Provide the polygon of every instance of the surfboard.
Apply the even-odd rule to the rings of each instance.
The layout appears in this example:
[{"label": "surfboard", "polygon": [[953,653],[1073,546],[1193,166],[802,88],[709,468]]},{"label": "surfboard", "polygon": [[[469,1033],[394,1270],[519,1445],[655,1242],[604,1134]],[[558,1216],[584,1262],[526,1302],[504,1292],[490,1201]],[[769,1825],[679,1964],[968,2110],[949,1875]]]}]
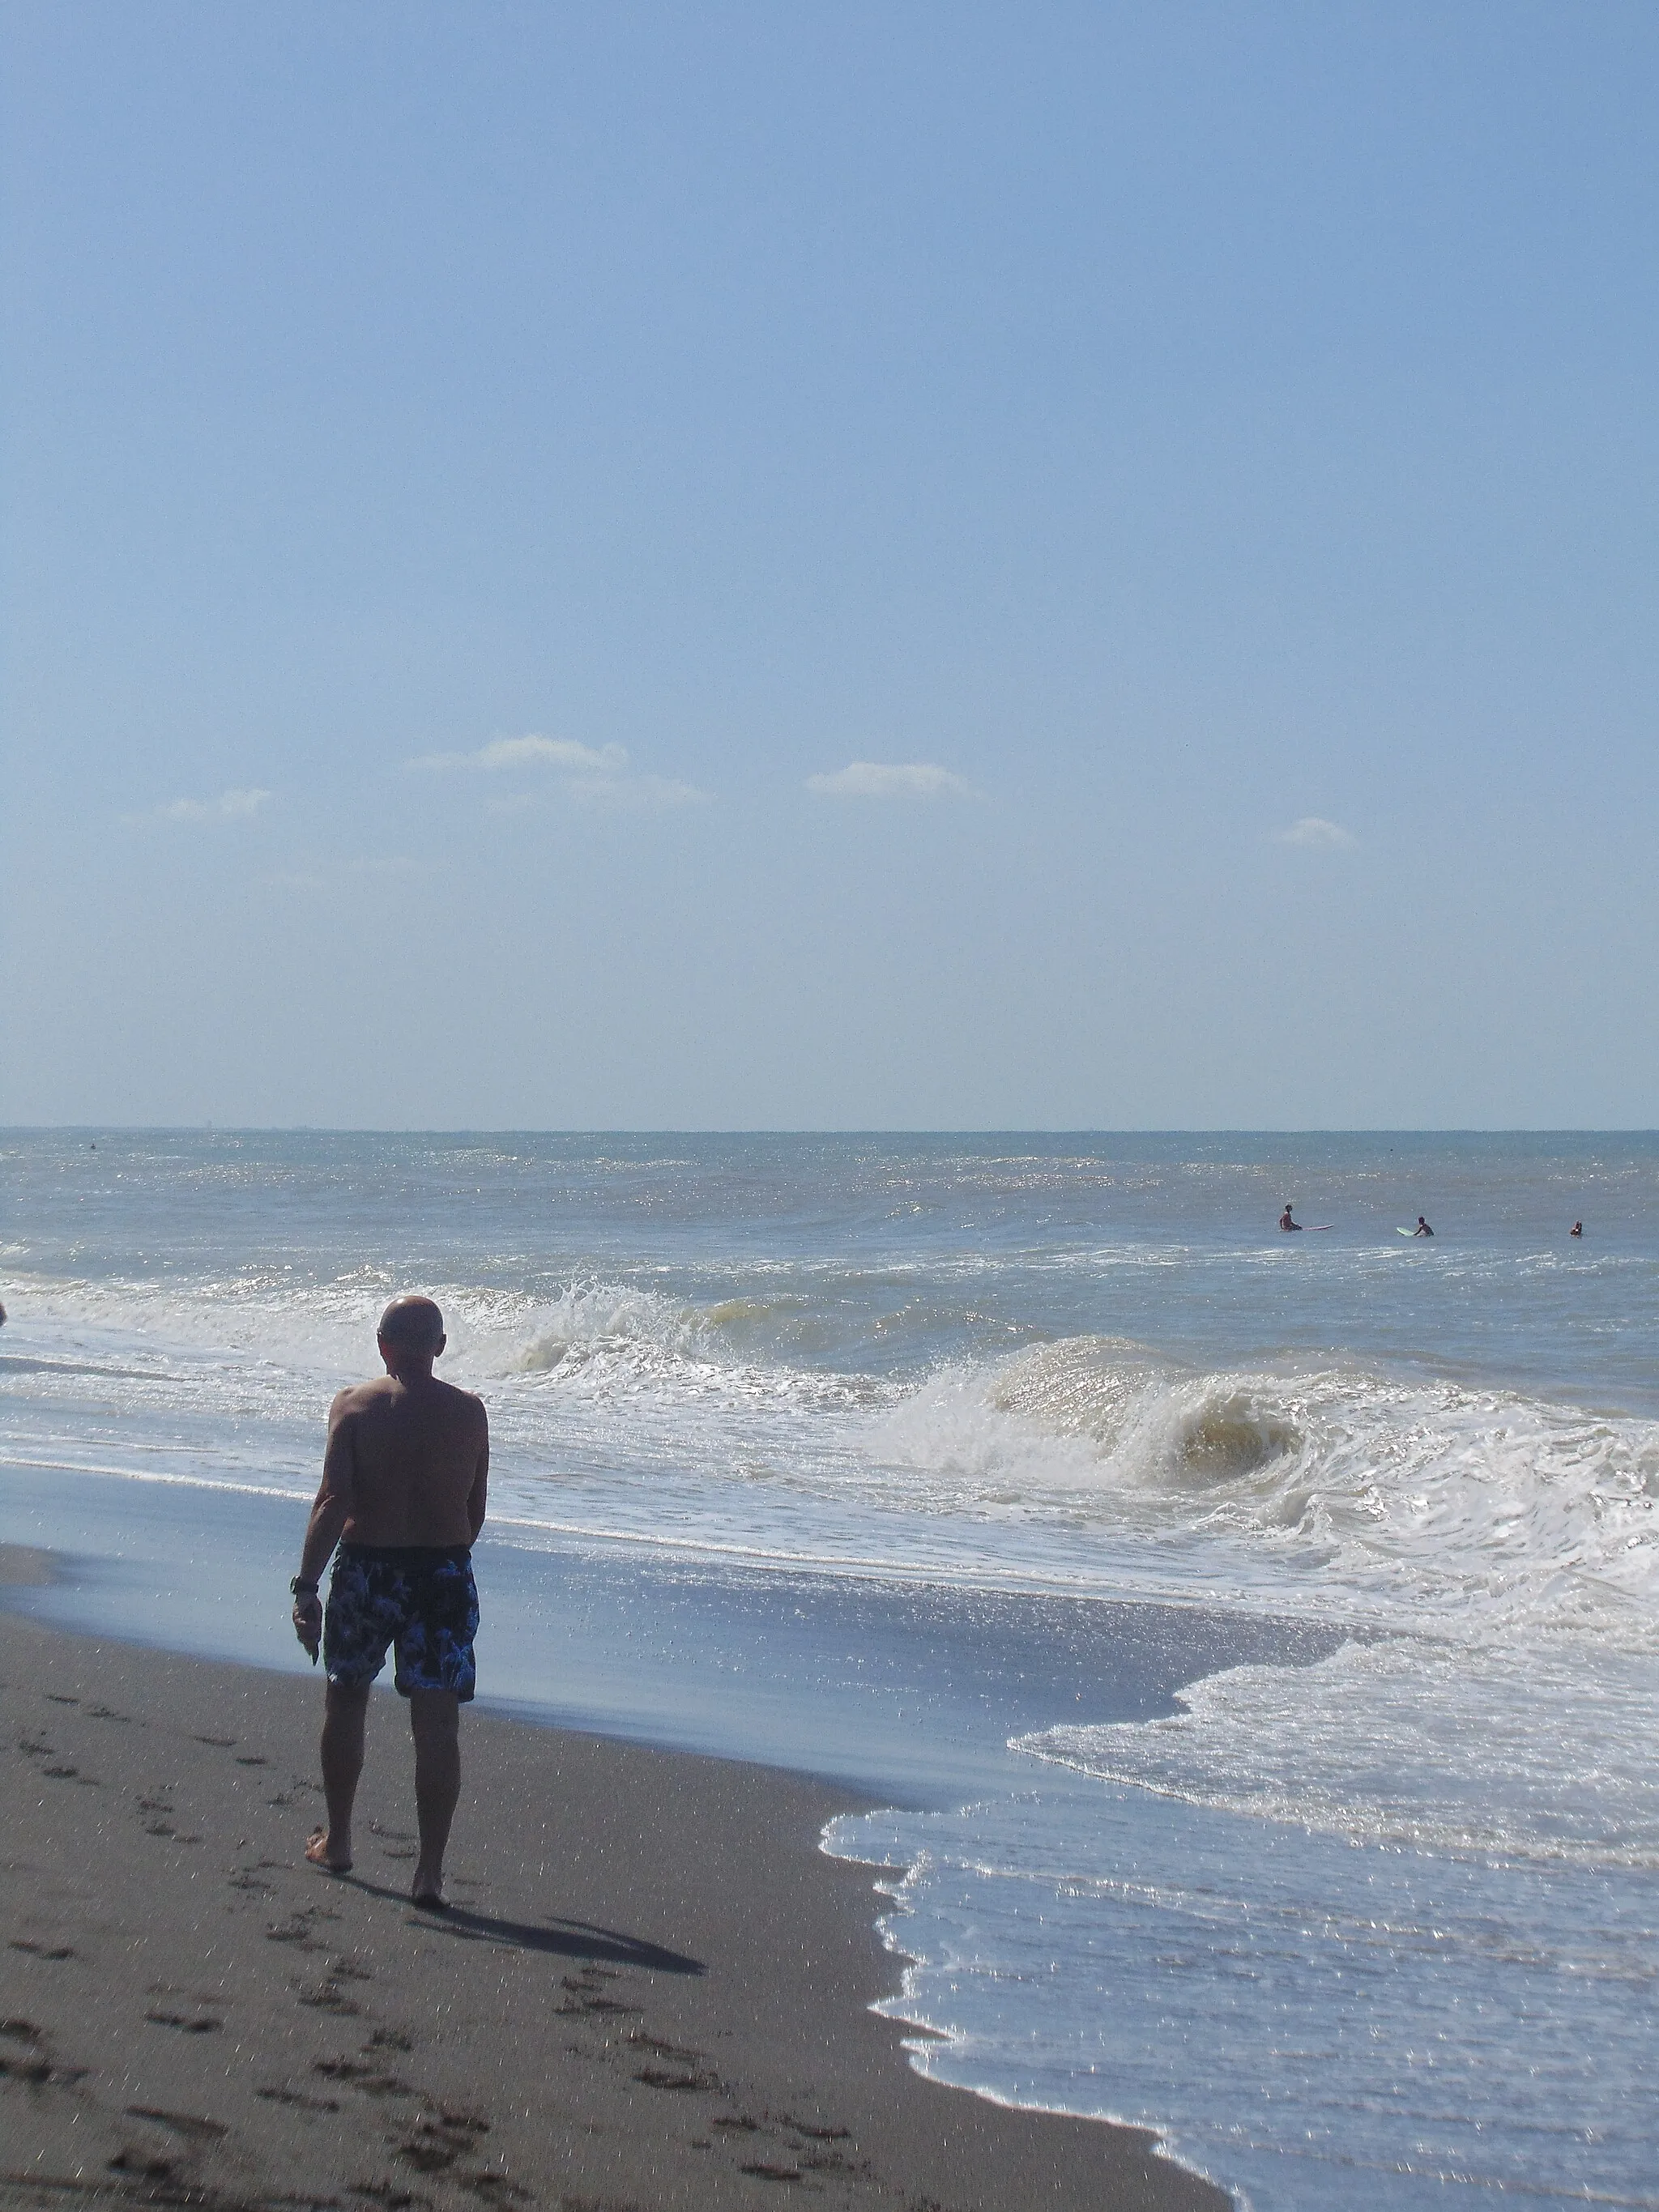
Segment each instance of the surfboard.
[{"label": "surfboard", "polygon": [[1317,1224],[1307,1225],[1304,1224],[1309,1228],[1309,1233],[1323,1233],[1334,1228],[1335,1224]]},{"label": "surfboard", "polygon": [[1414,1238],[1417,1233],[1414,1229],[1397,1227],[1396,1233],[1405,1237]]}]

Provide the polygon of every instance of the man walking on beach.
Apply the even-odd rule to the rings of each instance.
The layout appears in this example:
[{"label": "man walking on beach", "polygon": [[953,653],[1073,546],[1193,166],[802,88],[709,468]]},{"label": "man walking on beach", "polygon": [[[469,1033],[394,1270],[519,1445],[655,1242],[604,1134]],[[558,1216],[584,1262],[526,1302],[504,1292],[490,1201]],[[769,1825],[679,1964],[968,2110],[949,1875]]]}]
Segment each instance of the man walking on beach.
[{"label": "man walking on beach", "polygon": [[[341,1391],[331,1404],[322,1481],[310,1516],[299,1573],[292,1583],[295,1633],[314,1662],[320,1644],[327,1679],[320,1755],[328,1823],[308,1838],[306,1856],[335,1873],[351,1868],[351,1814],[362,1763],[369,1688],[394,1645],[396,1688],[410,1700],[420,1848],[411,1891],[416,1905],[441,1907],[444,1851],[459,1790],[459,1707],[475,1694],[474,1641],[479,1614],[469,1553],[486,1516],[488,1417],[479,1399],[436,1379],[431,1369],[447,1343],[441,1311],[430,1298],[407,1296],[386,1307],[376,1335],[386,1376]],[[319,1593],[320,1574],[338,1544],[325,1617]]]}]

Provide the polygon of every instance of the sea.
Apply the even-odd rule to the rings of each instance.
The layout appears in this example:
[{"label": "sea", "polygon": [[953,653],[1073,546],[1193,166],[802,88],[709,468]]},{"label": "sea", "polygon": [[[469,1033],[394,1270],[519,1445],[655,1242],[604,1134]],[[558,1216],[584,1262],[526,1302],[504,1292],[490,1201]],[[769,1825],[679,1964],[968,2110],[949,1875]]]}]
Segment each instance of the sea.
[{"label": "sea", "polygon": [[480,1691],[513,1711],[841,1777],[875,1808],[833,1821],[824,1850],[868,1863],[915,2067],[1006,2103],[1133,2121],[1255,2212],[1526,2203],[1659,2208],[1659,1138],[1651,1133],[370,1134],[106,1130],[0,1133],[0,1534],[65,1553],[66,1583],[16,1601],[115,1633],[293,1666],[285,1592],[332,1392],[372,1367],[374,1316],[399,1291],[435,1296],[450,1331],[441,1371],[486,1397],[494,1438]]}]

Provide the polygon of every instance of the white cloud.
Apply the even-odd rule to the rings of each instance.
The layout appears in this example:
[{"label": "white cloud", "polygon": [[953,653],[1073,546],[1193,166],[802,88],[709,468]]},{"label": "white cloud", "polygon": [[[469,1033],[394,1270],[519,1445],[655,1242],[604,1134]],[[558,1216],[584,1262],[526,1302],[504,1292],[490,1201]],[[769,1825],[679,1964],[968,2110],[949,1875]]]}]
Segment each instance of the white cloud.
[{"label": "white cloud", "polygon": [[534,766],[550,767],[564,772],[615,776],[626,771],[628,757],[625,749],[614,744],[596,750],[574,740],[550,738],[534,734],[492,741],[472,753],[443,752],[422,756],[405,763],[409,768],[435,770],[467,769],[496,772]]},{"label": "white cloud", "polygon": [[964,779],[933,763],[881,763],[857,761],[832,774],[817,774],[807,778],[807,788],[817,796],[842,799],[884,799],[899,797],[968,797],[976,795]]},{"label": "white cloud", "polygon": [[1358,841],[1349,830],[1333,822],[1318,817],[1304,817],[1278,835],[1278,842],[1304,848],[1329,850],[1355,848]]},{"label": "white cloud", "polygon": [[[442,771],[458,769],[491,772],[547,769],[558,776],[560,794],[570,799],[620,807],[659,809],[703,802],[707,794],[686,781],[632,770],[627,749],[614,744],[596,749],[576,741],[532,735],[497,739],[471,753],[446,752],[423,756],[404,763],[410,769]],[[531,808],[538,802],[531,793],[523,791],[488,801],[487,811],[510,814]]]},{"label": "white cloud", "polygon": [[145,813],[126,817],[129,821],[159,820],[189,822],[246,818],[258,812],[271,799],[272,793],[261,787],[228,789],[214,799],[204,801],[183,798],[164,804]]}]

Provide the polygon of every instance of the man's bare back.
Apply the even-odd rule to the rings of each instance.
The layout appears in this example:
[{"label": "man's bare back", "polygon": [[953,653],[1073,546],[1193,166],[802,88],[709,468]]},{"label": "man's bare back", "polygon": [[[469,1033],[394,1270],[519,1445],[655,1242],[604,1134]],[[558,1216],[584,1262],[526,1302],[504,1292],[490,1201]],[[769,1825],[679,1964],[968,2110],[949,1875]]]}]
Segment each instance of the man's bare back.
[{"label": "man's bare back", "polygon": [[470,1545],[483,1524],[488,1460],[488,1422],[480,1400],[427,1373],[392,1374],[340,1391],[331,1408],[322,1496],[337,1499],[345,1509],[340,1535],[346,1542],[378,1547],[446,1547]]}]

